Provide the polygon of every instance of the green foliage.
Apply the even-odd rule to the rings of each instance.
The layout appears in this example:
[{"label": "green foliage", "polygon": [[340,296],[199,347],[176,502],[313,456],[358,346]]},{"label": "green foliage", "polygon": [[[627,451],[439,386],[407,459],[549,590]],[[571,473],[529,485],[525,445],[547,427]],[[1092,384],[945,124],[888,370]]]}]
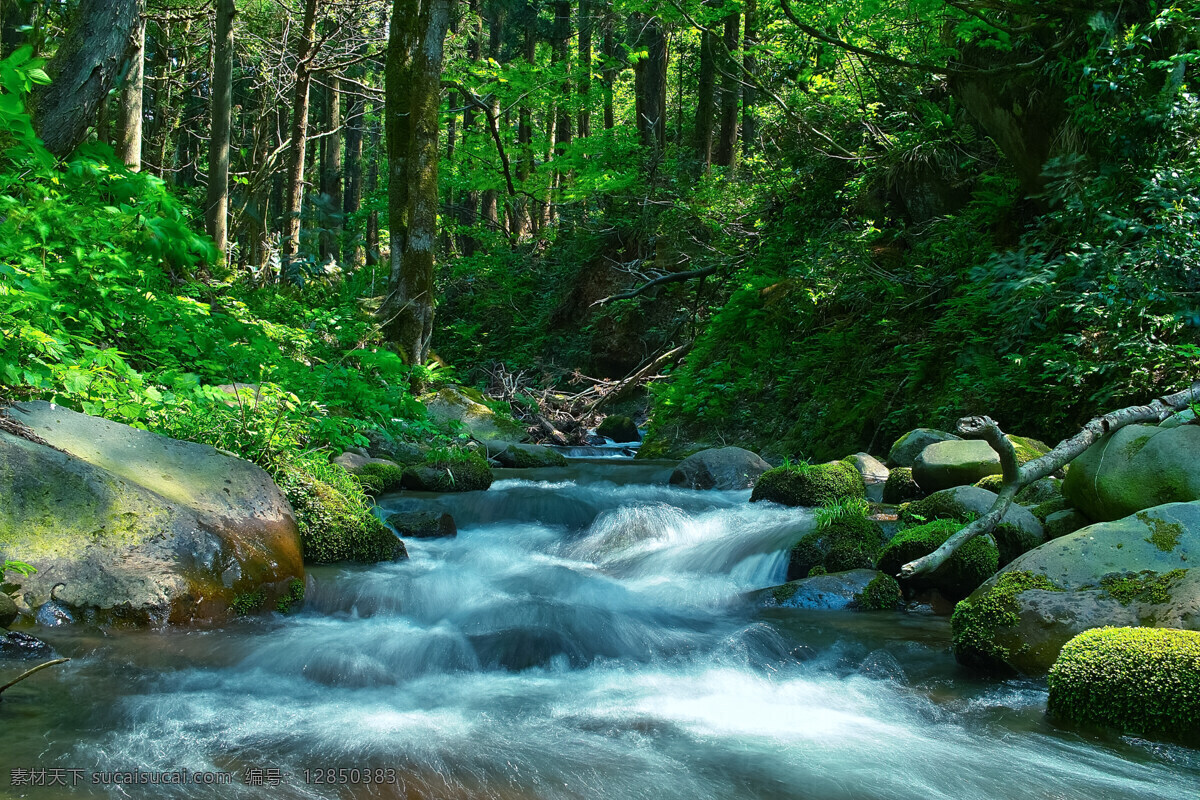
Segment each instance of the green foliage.
[{"label": "green foliage", "polygon": [[791,550],[789,558],[788,578],[792,579],[855,569],[872,567],[885,538],[878,523],[868,519],[863,514],[847,513],[839,516],[817,530],[804,536]]},{"label": "green foliage", "polygon": [[1134,735],[1179,737],[1194,741],[1200,728],[1200,632],[1158,628],[1122,628],[1106,627],[1088,630],[1074,637],[1063,648],[1049,674],[1048,712],[1059,719],[1114,727],[1120,732]]},{"label": "green foliage", "polygon": [[903,598],[899,583],[894,577],[881,573],[871,580],[863,590],[854,597],[855,606],[861,610],[896,610],[902,603]]},{"label": "green foliage", "polygon": [[244,616],[260,609],[266,601],[265,593],[261,588],[253,592],[244,593],[238,594],[230,604],[230,608],[239,616]]},{"label": "green foliage", "polygon": [[0,580],[5,572],[11,571],[23,576],[27,576],[37,572],[36,568],[24,562],[15,560],[9,560],[5,559],[0,565]]},{"label": "green foliage", "polygon": [[850,518],[866,518],[870,512],[870,507],[865,499],[857,497],[844,497],[823,506],[815,510],[814,515],[819,530],[828,528],[840,521]]},{"label": "green foliage", "polygon": [[853,466],[841,461],[818,465],[786,465],[769,470],[760,476],[751,494],[751,502],[768,501],[784,505],[813,507],[833,505],[847,499],[865,499],[865,488],[860,475]]},{"label": "green foliage", "polygon": [[277,601],[276,606],[276,610],[284,614],[290,613],[296,605],[302,603],[305,595],[305,582],[299,579],[294,579],[289,582],[287,593],[280,597]]},{"label": "green foliage", "polygon": [[[948,599],[964,598],[995,573],[999,565],[999,553],[996,545],[986,537],[976,537],[958,549],[950,559],[930,577],[915,580],[917,584],[927,584],[937,589]],[[876,568],[888,575],[897,575],[904,564],[931,553],[962,528],[962,523],[952,519],[943,519],[904,530],[891,539],[879,554]]]},{"label": "green foliage", "polygon": [[959,661],[984,670],[1004,670],[1006,661],[1012,655],[1008,648],[996,641],[996,631],[1014,626],[1019,622],[1017,597],[1027,590],[1063,591],[1044,576],[1025,571],[1011,571],[1002,574],[988,591],[961,601],[956,606],[952,616],[953,646],[956,657]]}]

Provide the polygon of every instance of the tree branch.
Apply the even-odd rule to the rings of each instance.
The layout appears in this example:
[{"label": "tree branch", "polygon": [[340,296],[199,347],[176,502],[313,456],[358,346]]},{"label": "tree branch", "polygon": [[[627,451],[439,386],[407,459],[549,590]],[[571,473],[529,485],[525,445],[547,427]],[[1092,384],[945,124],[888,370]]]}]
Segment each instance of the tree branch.
[{"label": "tree branch", "polygon": [[19,682],[48,667],[64,663],[71,660],[68,658],[60,658],[43,663],[28,670],[9,682],[0,687],[0,696],[5,691]]},{"label": "tree branch", "polygon": [[694,278],[710,275],[718,271],[718,264],[703,268],[685,272],[669,273],[646,283],[634,289],[621,293],[612,295],[593,302],[592,306],[602,306],[612,301],[637,297],[655,287],[669,283],[685,281]]},{"label": "tree branch", "polygon": [[1145,406],[1134,406],[1114,411],[1091,420],[1075,436],[1061,442],[1048,453],[1018,468],[1013,447],[995,422],[986,417],[969,417],[958,421],[958,432],[966,438],[981,438],[988,442],[1001,456],[1004,482],[997,498],[987,513],[950,537],[945,543],[932,553],[903,565],[900,571],[900,578],[909,578],[935,571],[949,560],[959,548],[975,537],[991,532],[1004,516],[1018,491],[1025,486],[1055,472],[1075,459],[1100,439],[1128,425],[1143,422],[1161,422],[1176,412],[1185,408],[1200,395],[1200,380],[1188,388],[1162,398],[1155,399]]}]

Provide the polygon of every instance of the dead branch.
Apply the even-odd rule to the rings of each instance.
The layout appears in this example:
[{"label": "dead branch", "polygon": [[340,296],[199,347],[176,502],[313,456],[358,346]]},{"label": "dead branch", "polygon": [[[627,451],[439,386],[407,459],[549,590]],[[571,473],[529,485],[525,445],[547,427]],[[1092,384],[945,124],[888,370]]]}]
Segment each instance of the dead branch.
[{"label": "dead branch", "polygon": [[612,301],[636,297],[658,286],[670,283],[684,281],[713,274],[718,271],[719,265],[714,265],[704,268],[685,272],[669,273],[649,281],[644,284],[629,291],[612,295],[595,301],[591,306],[602,306]]},{"label": "dead branch", "polygon": [[10,688],[21,681],[46,668],[70,661],[70,658],[60,658],[43,663],[28,670],[9,682],[0,687],[0,696],[2,696],[3,692]]},{"label": "dead branch", "polygon": [[593,413],[604,404],[621,398],[627,395],[645,380],[650,379],[663,368],[680,360],[688,353],[694,344],[694,340],[686,343],[664,353],[644,367],[623,379],[613,390],[605,393],[587,407],[587,413]]},{"label": "dead branch", "polygon": [[987,417],[968,417],[959,421],[957,430],[965,438],[985,439],[1000,455],[1003,474],[1002,488],[988,512],[952,536],[934,552],[901,566],[900,578],[909,578],[935,571],[949,560],[959,548],[972,539],[991,532],[1004,516],[1020,489],[1063,468],[1100,439],[1128,425],[1143,422],[1160,422],[1186,407],[1200,395],[1200,380],[1188,388],[1167,396],[1155,399],[1147,405],[1129,407],[1108,413],[1089,421],[1075,436],[1061,442],[1048,453],[1019,467],[1013,446],[995,422]]}]

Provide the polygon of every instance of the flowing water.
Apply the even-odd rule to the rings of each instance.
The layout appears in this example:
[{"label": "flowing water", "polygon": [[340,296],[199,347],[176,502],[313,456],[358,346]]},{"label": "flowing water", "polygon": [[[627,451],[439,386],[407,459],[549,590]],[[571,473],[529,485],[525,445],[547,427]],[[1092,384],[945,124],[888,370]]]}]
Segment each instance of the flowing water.
[{"label": "flowing water", "polygon": [[[408,541],[409,561],[368,567],[313,569],[301,612],[240,622],[218,630],[112,633],[62,628],[36,631],[74,661],[29,679],[6,694],[0,709],[0,797],[173,797],[615,799],[789,798],[823,800],[1195,798],[1200,784],[1200,752],[1051,726],[1044,720],[1045,690],[1041,682],[979,682],[954,666],[946,619],[915,614],[756,610],[743,594],[783,580],[787,547],[812,526],[807,511],[748,504],[748,492],[698,492],[668,488],[663,466],[609,462],[507,474],[485,494],[386,496],[380,509],[437,508],[453,512],[461,530],[456,540]],[[89,782],[114,771],[168,772],[232,772],[234,783],[222,786],[105,786]],[[78,769],[74,788],[10,786],[11,769]],[[264,776],[270,787],[245,784]]]}]

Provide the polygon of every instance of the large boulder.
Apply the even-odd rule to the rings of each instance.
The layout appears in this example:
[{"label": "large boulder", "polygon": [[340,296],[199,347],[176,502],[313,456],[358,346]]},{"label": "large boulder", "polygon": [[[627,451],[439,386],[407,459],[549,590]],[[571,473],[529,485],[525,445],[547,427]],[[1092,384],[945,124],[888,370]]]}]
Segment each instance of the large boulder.
[{"label": "large boulder", "polygon": [[759,456],[751,451],[732,446],[705,450],[685,458],[670,475],[670,484],[695,489],[735,490],[752,488],[763,473],[771,469],[770,465]]},{"label": "large boulder", "polygon": [[494,440],[485,443],[490,458],[493,458],[501,467],[523,469],[530,468],[567,467],[567,459],[559,452],[546,446]]},{"label": "large boulder", "polygon": [[452,457],[439,458],[406,468],[402,478],[402,485],[409,490],[444,493],[488,490],[494,479],[494,475],[490,466],[482,456],[472,453],[461,452]]},{"label": "large boulder", "polygon": [[[968,595],[997,570],[999,554],[992,538],[984,536],[972,539],[960,548],[945,565],[931,575],[919,576],[906,580],[906,588],[914,591],[935,590],[947,599],[956,600]],[[877,568],[888,575],[897,575],[904,564],[933,552],[963,526],[957,520],[938,520],[901,531],[887,543],[878,556]]]},{"label": "large boulder", "polygon": [[1162,505],[1116,521],[1095,524],[1051,541],[1019,557],[958,605],[954,613],[954,651],[960,662],[976,668],[1005,673],[1044,674],[1054,662],[1064,644],[1082,631],[1107,625],[1165,627],[1200,630],[1200,569],[1192,567],[1200,557],[1200,502]]},{"label": "large boulder", "polygon": [[262,606],[273,607],[304,575],[297,525],[288,501],[263,469],[204,445],[178,441],[38,401],[6,408],[5,414],[27,432],[23,437],[0,431],[0,557],[24,561],[38,568],[32,575],[7,574],[6,579],[19,587],[18,602],[27,609],[45,605],[53,593],[58,602],[76,610],[82,619],[103,624],[121,622],[156,624],[226,618],[240,598],[259,598]]},{"label": "large boulder", "polygon": [[[902,523],[909,524],[940,519],[953,519],[965,522],[985,515],[997,499],[996,493],[974,486],[960,486],[938,492],[903,507],[899,516]],[[999,549],[1001,565],[1006,564],[1021,554],[1043,543],[1045,539],[1043,526],[1029,510],[1016,504],[1011,504],[993,534]]]},{"label": "large boulder", "polygon": [[1141,510],[1168,503],[1200,500],[1200,426],[1186,425],[1170,428],[1147,425],[1128,425],[1095,443],[1072,463],[1062,490],[1072,505],[1097,522],[1119,519]]},{"label": "large boulder", "polygon": [[1062,720],[1111,726],[1119,732],[1145,736],[1165,736],[1191,740],[1194,744],[1200,737],[1200,631],[1137,627],[1108,627],[1084,631],[1065,645],[1048,675],[1049,691],[1047,710],[1052,717]]},{"label": "large boulder", "polygon": [[887,466],[891,468],[904,467],[912,467],[917,456],[928,446],[937,442],[946,441],[957,441],[961,438],[948,432],[927,428],[917,428],[903,435],[894,442],[886,460]]},{"label": "large boulder", "polygon": [[787,576],[790,581],[816,574],[841,572],[873,567],[886,538],[879,523],[858,514],[851,512],[836,517],[801,539],[790,551]]},{"label": "large boulder", "polygon": [[786,608],[839,610],[856,606],[873,582],[882,575],[873,569],[854,569],[848,571],[819,575],[789,582],[782,585],[754,592],[750,598],[760,607],[781,607]]},{"label": "large boulder", "polygon": [[912,464],[913,476],[920,487],[929,493],[952,487],[970,485],[989,475],[1001,474],[1000,456],[983,440],[951,440],[933,443],[920,452]]},{"label": "large boulder", "polygon": [[597,434],[616,443],[629,443],[641,441],[641,437],[636,424],[629,416],[609,415],[604,418],[596,429]]},{"label": "large boulder", "polygon": [[499,416],[489,407],[483,403],[483,397],[475,390],[451,385],[418,398],[425,405],[428,417],[438,425],[451,429],[460,427],[473,438],[479,441],[495,440],[524,441],[529,437],[519,424]]},{"label": "large boulder", "polygon": [[859,452],[842,460],[853,466],[859,473],[863,481],[867,497],[870,501],[879,502],[883,500],[884,488],[890,473],[889,469],[880,461],[867,453]]},{"label": "large boulder", "polygon": [[750,498],[751,502],[768,501],[783,505],[812,507],[828,505],[847,498],[865,498],[865,486],[857,470],[849,464],[840,461],[817,465],[800,464],[783,466],[769,470],[760,476]]}]

